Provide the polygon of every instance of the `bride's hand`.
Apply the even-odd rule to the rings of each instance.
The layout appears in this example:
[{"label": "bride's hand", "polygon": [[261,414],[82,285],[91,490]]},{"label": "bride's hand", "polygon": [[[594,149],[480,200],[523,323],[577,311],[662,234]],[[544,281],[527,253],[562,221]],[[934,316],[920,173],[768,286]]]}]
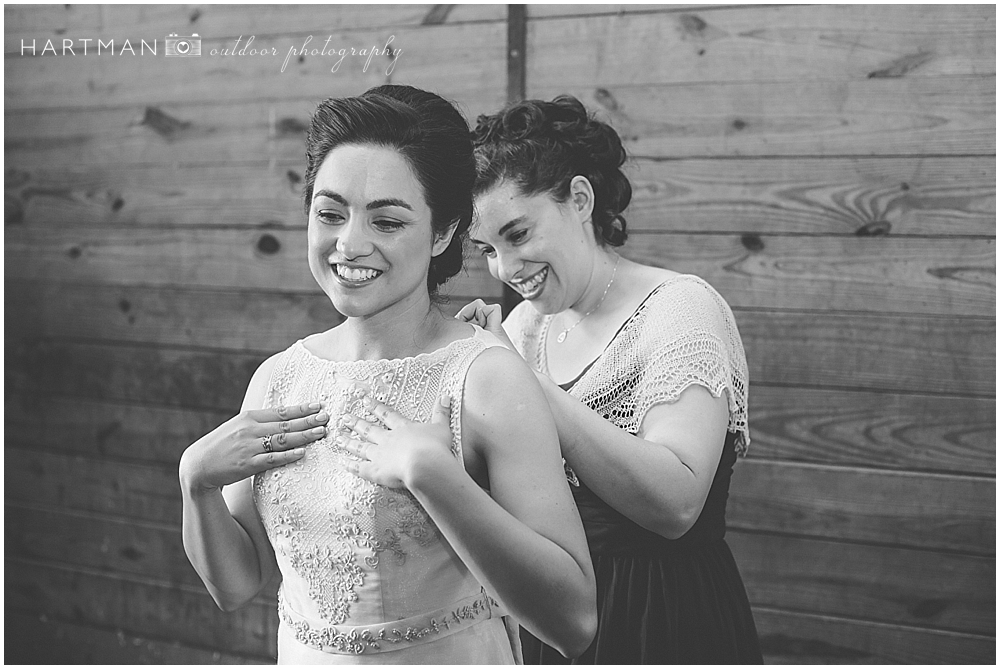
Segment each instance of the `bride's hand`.
[{"label": "bride's hand", "polygon": [[411,487],[414,480],[424,467],[439,468],[459,464],[452,451],[453,436],[450,427],[450,398],[442,395],[435,404],[429,424],[412,421],[366,394],[365,405],[385,427],[374,424],[350,414],[344,414],[339,424],[354,431],[356,437],[341,433],[336,439],[337,444],[344,448],[359,460],[348,465],[348,470],[360,477],[377,484],[392,488]]},{"label": "bride's hand", "polygon": [[319,403],[243,411],[198,440],[184,451],[180,464],[180,477],[194,490],[210,491],[237,482],[265,470],[285,465],[303,458],[306,446],[326,435],[328,416]]},{"label": "bride's hand", "polygon": [[517,352],[507,335],[502,326],[502,315],[501,306],[497,304],[487,304],[480,298],[464,306],[456,315],[456,319],[476,324],[495,335],[509,350]]}]

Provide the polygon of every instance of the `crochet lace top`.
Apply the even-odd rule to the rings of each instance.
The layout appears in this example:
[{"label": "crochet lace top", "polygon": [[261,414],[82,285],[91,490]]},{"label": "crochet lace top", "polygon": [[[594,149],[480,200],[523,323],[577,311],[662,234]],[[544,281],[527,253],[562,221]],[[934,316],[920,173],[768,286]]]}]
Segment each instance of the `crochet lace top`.
[{"label": "crochet lace top", "polygon": [[[748,373],[744,350],[731,309],[721,296],[705,281],[693,275],[677,275],[661,283],[644,301],[618,332],[602,354],[577,380],[568,392],[618,427],[636,435],[646,413],[657,404],[676,401],[684,390],[693,385],[702,385],[716,397],[726,394],[729,406],[728,430],[736,435],[736,451],[744,456],[750,441],[747,419]],[[527,302],[521,302],[510,314],[503,325],[518,351],[533,368],[549,376],[545,351],[546,335],[553,316],[540,314]]]}]

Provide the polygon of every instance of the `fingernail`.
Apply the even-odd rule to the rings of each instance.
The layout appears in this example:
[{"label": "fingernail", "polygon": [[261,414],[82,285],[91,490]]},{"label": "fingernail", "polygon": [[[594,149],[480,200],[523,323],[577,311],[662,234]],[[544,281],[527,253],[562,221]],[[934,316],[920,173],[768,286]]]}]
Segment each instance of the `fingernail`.
[{"label": "fingernail", "polygon": [[322,409],[322,404],[317,402],[312,403],[308,404],[309,409],[315,411]]},{"label": "fingernail", "polygon": [[322,411],[316,415],[316,420],[323,421],[325,421],[329,419],[329,415],[326,411]]},{"label": "fingernail", "polygon": [[305,453],[305,449],[300,447],[301,448],[297,448],[293,449],[293,454],[298,455],[302,455]]},{"label": "fingernail", "polygon": [[446,408],[450,408],[451,400],[450,396],[446,395],[444,395],[441,399],[441,403],[442,407]]},{"label": "fingernail", "polygon": [[326,428],[325,426],[321,426],[319,427],[313,428],[310,432],[315,435],[319,435],[321,436],[326,434]]}]

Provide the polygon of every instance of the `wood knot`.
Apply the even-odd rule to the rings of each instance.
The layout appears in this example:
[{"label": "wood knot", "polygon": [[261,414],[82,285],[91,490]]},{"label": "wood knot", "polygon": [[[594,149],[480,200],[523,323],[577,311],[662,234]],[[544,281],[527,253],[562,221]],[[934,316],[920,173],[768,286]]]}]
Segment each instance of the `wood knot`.
[{"label": "wood knot", "polygon": [[620,109],[617,101],[610,91],[604,88],[596,88],[594,95],[594,100],[607,109],[612,112],[616,112]]},{"label": "wood knot", "polygon": [[294,170],[290,169],[286,171],[286,176],[288,180],[292,185],[296,185],[302,182],[302,178],[300,174]]},{"label": "wood knot", "polygon": [[272,255],[277,253],[281,249],[280,241],[274,236],[270,234],[262,234],[257,243],[257,248],[260,253],[267,255]]},{"label": "wood knot", "polygon": [[735,119],[732,123],[732,127],[737,130],[742,130],[747,127],[747,123],[741,119]]},{"label": "wood knot", "polygon": [[123,298],[118,303],[119,309],[124,313],[128,313],[132,307],[130,303],[127,299]]},{"label": "wood knot", "polygon": [[125,201],[119,196],[115,198],[112,204],[112,211],[116,212],[122,209],[125,203]]},{"label": "wood knot", "polygon": [[763,240],[758,234],[752,233],[746,233],[741,236],[741,243],[746,249],[752,252],[757,252],[763,250],[765,246]]},{"label": "wood knot", "polygon": [[276,126],[276,131],[279,136],[296,135],[300,135],[308,131],[307,127],[301,120],[291,117],[287,117],[279,120]]},{"label": "wood knot", "polygon": [[860,237],[877,236],[884,236],[890,233],[891,227],[891,223],[884,220],[879,220],[867,223],[861,226],[856,230],[855,234]]},{"label": "wood knot", "polygon": [[82,249],[78,246],[71,246],[67,252],[67,254],[71,259],[75,259],[79,258],[82,254]]}]

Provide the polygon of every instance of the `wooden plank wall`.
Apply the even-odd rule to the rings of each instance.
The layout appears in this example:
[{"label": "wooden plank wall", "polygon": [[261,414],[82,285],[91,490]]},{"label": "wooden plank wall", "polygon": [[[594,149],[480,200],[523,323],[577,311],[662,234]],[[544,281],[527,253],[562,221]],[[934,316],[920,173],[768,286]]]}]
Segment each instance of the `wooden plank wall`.
[{"label": "wooden plank wall", "polygon": [[[533,5],[528,7],[526,87],[529,98],[571,92],[617,127],[627,142],[635,188],[626,256],[704,276],[731,302],[747,349],[751,378],[751,455],[737,466],[730,503],[730,541],[743,572],[769,663],[995,662],[995,6],[902,6],[726,7]],[[356,93],[386,79],[383,68],[344,67],[332,75],[324,57],[293,59],[283,74],[272,60],[19,56],[21,39],[158,37],[199,32],[206,50],[254,33],[257,44],[285,51],[308,35],[361,49],[393,35],[401,54],[390,79],[432,89],[458,101],[470,117],[502,105],[506,92],[506,8],[498,6],[181,7],[49,5],[5,7],[5,353],[6,660],[10,662],[268,662],[274,657],[274,599],[269,593],[236,615],[218,612],[187,562],[180,544],[176,461],[185,446],[237,409],[249,374],[266,355],[338,319],[306,270],[301,205],[302,131],[310,110],[324,96]],[[454,287],[453,309],[473,295],[501,295],[479,264]]]}]

